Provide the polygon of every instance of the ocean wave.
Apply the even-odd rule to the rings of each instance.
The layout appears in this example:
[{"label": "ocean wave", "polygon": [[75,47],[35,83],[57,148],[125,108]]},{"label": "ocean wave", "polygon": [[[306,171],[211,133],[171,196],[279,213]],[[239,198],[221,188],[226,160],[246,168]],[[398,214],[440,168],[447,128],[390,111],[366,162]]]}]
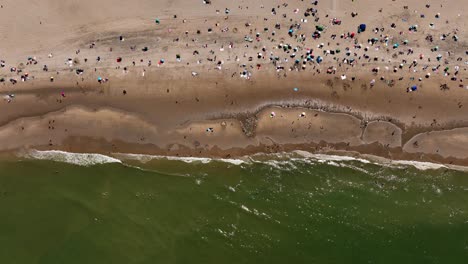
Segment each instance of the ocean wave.
[{"label": "ocean wave", "polygon": [[358,161],[362,163],[371,163],[371,161],[365,159],[352,157],[350,156],[339,155],[335,155],[316,153],[312,153],[305,151],[300,150],[293,151],[293,153],[297,154],[305,158],[311,158],[316,160],[319,162],[329,162],[334,161],[332,162],[341,161]]},{"label": "ocean wave", "polygon": [[403,169],[409,167],[413,167],[419,170],[435,170],[445,168],[462,171],[468,171],[468,167],[452,165],[446,165],[437,163],[406,160],[393,160],[370,155],[363,155],[363,157],[357,157],[342,155],[335,155],[319,153],[312,153],[300,150],[273,154],[256,154],[250,157],[252,161],[261,163],[272,166],[276,168],[281,168],[277,165],[285,165],[289,162],[306,162],[310,164],[321,163],[337,167],[346,167],[368,173],[367,170],[350,165],[349,162],[355,161],[366,164],[371,164],[379,166],[386,166],[386,167]]},{"label": "ocean wave", "polygon": [[468,171],[468,167],[441,164],[437,163],[405,160],[392,160],[380,157],[376,157],[371,155],[363,155],[363,157],[357,157],[341,155],[335,155],[319,153],[312,153],[300,150],[271,154],[260,153],[236,159],[224,159],[197,157],[182,157],[155,155],[123,153],[113,153],[109,156],[95,153],[74,153],[56,150],[49,150],[45,151],[35,150],[30,150],[26,152],[18,153],[18,157],[43,160],[50,160],[84,166],[89,166],[108,163],[119,163],[123,164],[126,160],[135,160],[142,163],[146,163],[155,160],[163,159],[173,161],[181,161],[187,163],[199,163],[206,164],[215,161],[236,165],[251,164],[263,164],[277,169],[286,170],[292,170],[297,169],[297,162],[304,162],[312,165],[319,163],[337,167],[345,167],[367,173],[367,170],[352,165],[352,162],[361,162],[359,163],[402,169],[409,167],[413,167],[419,170],[435,170],[444,168],[462,171]]},{"label": "ocean wave", "polygon": [[100,154],[88,153],[74,153],[56,150],[38,151],[40,150],[31,150],[24,153],[19,153],[19,156],[25,158],[43,160],[50,160],[60,162],[68,163],[83,166],[90,166],[99,164],[114,163],[122,163],[121,160],[108,156]]},{"label": "ocean wave", "polygon": [[153,155],[141,154],[119,153],[112,153],[112,155],[117,157],[123,160],[136,160],[143,163],[146,163],[152,160],[157,160],[161,159],[177,161],[181,161],[187,163],[191,163],[198,162],[204,164],[211,163],[209,162],[216,161],[223,162],[232,164],[236,165],[240,165],[246,163],[247,161],[240,159],[217,159],[213,158],[195,157],[181,157],[171,156]]},{"label": "ocean wave", "polygon": [[305,162],[310,164],[323,163],[331,166],[340,167],[345,167],[367,173],[367,170],[350,165],[349,162],[359,162],[365,164],[372,164],[380,166],[384,166],[403,169],[401,168],[413,167],[419,170],[435,170],[445,168],[460,170],[468,170],[468,168],[460,166],[450,166],[437,163],[405,160],[394,160],[378,157],[373,158],[367,154],[368,159],[359,157],[318,153],[312,153],[300,150],[271,154],[260,153],[249,156],[245,156],[238,159],[221,159],[197,157],[181,157],[154,155],[118,153],[111,154],[122,160],[135,160],[144,163],[157,159],[162,159],[180,161],[191,163],[198,162],[205,164],[215,161],[228,163],[236,165],[259,163],[267,165],[277,169],[295,170],[298,167],[293,163],[298,162]]},{"label": "ocean wave", "polygon": [[[294,163],[298,161],[297,159],[292,159],[290,160],[275,160],[259,161],[261,162],[255,161],[255,162],[267,165],[279,170],[284,170],[289,171],[297,169],[297,167]],[[300,161],[304,161],[306,160],[302,160]]]},{"label": "ocean wave", "polygon": [[[406,160],[393,160],[379,157],[378,159],[374,159],[370,158],[369,159],[359,158],[348,156],[333,155],[323,154],[318,154],[310,153],[306,151],[292,151],[306,158],[311,158],[316,160],[319,162],[325,162],[330,165],[334,165],[337,164],[336,161],[356,161],[367,164],[372,164],[382,166],[386,166],[390,167],[399,168],[410,166],[415,168],[419,170],[435,170],[443,168],[450,168],[446,165],[437,163],[416,161]],[[337,165],[342,167],[342,162]],[[455,166],[451,169],[458,169]]]},{"label": "ocean wave", "polygon": [[420,170],[427,170],[432,169],[430,170],[435,170],[443,168],[449,168],[445,165],[436,163],[426,162],[415,161],[399,160],[391,160],[390,163],[396,165],[407,165],[412,166]]}]

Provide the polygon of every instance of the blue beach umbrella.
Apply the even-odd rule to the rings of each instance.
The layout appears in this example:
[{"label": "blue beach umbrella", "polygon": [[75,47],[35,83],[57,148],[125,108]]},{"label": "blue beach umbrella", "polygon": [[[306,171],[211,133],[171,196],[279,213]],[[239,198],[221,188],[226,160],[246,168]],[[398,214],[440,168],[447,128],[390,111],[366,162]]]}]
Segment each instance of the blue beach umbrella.
[{"label": "blue beach umbrella", "polygon": [[358,28],[358,33],[364,32],[366,29],[366,24],[360,24]]}]

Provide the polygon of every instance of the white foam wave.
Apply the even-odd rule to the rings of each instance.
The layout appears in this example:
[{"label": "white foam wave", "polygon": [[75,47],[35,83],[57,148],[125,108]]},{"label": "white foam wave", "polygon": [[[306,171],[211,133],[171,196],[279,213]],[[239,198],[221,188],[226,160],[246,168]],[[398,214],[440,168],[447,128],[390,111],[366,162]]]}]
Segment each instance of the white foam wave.
[{"label": "white foam wave", "polygon": [[305,151],[297,150],[292,152],[294,153],[305,158],[311,158],[316,160],[320,162],[335,161],[359,161],[363,163],[371,163],[370,161],[365,159],[348,156],[335,155],[323,154],[318,153],[316,154]]},{"label": "white foam wave", "polygon": [[67,163],[84,166],[88,166],[100,164],[113,163],[120,163],[122,162],[118,159],[100,154],[86,153],[74,153],[56,150],[38,151],[40,150],[31,150],[27,152],[18,155],[26,158],[44,160],[50,160],[54,161]]},{"label": "white foam wave", "polygon": [[[241,165],[247,163],[260,163],[271,166],[278,169],[297,169],[293,162],[306,162],[311,164],[318,163],[325,163],[332,166],[343,167],[358,169],[353,166],[348,166],[350,161],[357,161],[366,164],[372,164],[391,167],[402,168],[410,166],[420,170],[435,170],[445,168],[467,171],[468,168],[460,166],[454,166],[428,162],[413,161],[405,160],[392,160],[379,157],[374,157],[370,155],[364,155],[367,159],[348,156],[323,154],[319,153],[314,154],[306,151],[297,150],[289,153],[265,154],[258,154],[240,159],[217,159],[198,157],[180,157],[140,154],[112,153],[112,157],[100,154],[88,153],[74,153],[56,150],[38,151],[40,150],[31,150],[24,153],[18,153],[18,156],[26,158],[45,160],[50,160],[84,166],[109,163],[122,163],[122,160],[135,160],[144,163],[157,159],[162,159],[180,161],[188,163],[198,162],[205,164],[215,161],[229,163],[235,165]],[[264,156],[264,158],[257,159],[258,156]]]},{"label": "white foam wave", "polygon": [[340,163],[336,163],[336,161],[358,161],[367,164],[384,165],[392,167],[411,166],[417,169],[422,170],[435,170],[443,168],[447,168],[460,169],[460,166],[449,166],[442,164],[437,163],[416,161],[406,160],[392,160],[378,157],[380,158],[374,160],[370,160],[362,158],[358,158],[349,156],[334,155],[322,154],[316,154],[305,151],[298,150],[293,152],[303,157],[315,159],[319,162],[325,162],[330,165],[339,166],[343,165]]},{"label": "white foam wave", "polygon": [[[288,171],[291,170],[296,169],[298,168],[294,165],[294,161],[296,161],[299,159],[292,159],[292,158],[288,160],[277,160],[273,159],[261,161],[253,159],[251,159],[252,162],[257,163],[264,164],[272,167],[273,168],[280,170],[284,170]],[[306,160],[302,160],[300,161],[304,161]]]},{"label": "white foam wave", "polygon": [[241,205],[241,209],[242,209],[250,213],[251,211],[249,208],[243,205]]},{"label": "white foam wave", "polygon": [[[318,163],[322,163],[333,166],[340,167],[346,167],[364,172],[369,173],[367,170],[350,165],[348,162],[355,161],[367,164],[372,164],[380,166],[385,166],[395,168],[406,168],[410,166],[420,170],[435,170],[443,168],[447,168],[456,170],[467,171],[468,167],[439,164],[440,163],[425,162],[406,160],[393,160],[370,155],[363,155],[359,157],[340,155],[336,155],[317,153],[312,153],[300,150],[274,154],[257,154],[252,156],[251,161],[258,162],[272,166],[276,168],[280,168],[277,164],[286,165],[291,162],[302,161],[311,164]],[[258,159],[261,156],[267,156],[265,161],[265,157]],[[274,159],[269,159],[270,156]]]},{"label": "white foam wave", "polygon": [[239,159],[217,159],[198,157],[183,157],[167,156],[155,155],[139,154],[117,153],[113,153],[112,155],[124,160],[136,160],[141,162],[146,163],[152,160],[163,159],[169,160],[182,161],[188,163],[199,162],[203,164],[209,163],[213,161],[218,161],[232,164],[236,165],[240,165],[246,163],[246,161]]},{"label": "white foam wave", "polygon": [[412,166],[420,170],[427,170],[431,169],[436,170],[442,168],[447,168],[447,166],[440,164],[428,162],[411,161],[403,160],[393,160],[389,163],[396,165],[407,165]]}]

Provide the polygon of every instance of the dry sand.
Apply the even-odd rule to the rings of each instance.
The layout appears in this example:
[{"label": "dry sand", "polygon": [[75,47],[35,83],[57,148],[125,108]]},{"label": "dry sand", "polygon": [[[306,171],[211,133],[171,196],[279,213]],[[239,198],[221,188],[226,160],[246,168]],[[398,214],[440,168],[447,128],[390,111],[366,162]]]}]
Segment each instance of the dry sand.
[{"label": "dry sand", "polygon": [[[137,0],[133,1],[89,0],[5,0],[0,11],[0,58],[5,65],[0,71],[0,95],[0,151],[14,151],[31,148],[104,153],[117,152],[188,156],[231,157],[263,152],[274,152],[301,149],[315,152],[352,151],[392,158],[425,160],[468,165],[468,106],[466,14],[460,7],[461,1],[407,1],[391,0],[319,1],[315,6],[309,1],[246,0],[242,1],[213,0],[207,5],[203,1],[161,0]],[[319,24],[326,28],[317,40],[311,37]],[[359,34],[355,31],[362,22],[367,25],[366,31]],[[337,17],[342,25],[332,25],[331,19]],[[410,25],[418,25],[417,32],[409,31]],[[417,91],[407,92],[412,85],[417,85]],[[380,39],[373,45],[367,42],[372,38]],[[284,50],[277,45],[290,45],[291,49]],[[292,24],[294,30],[291,36],[287,32]],[[426,39],[429,34],[433,37],[433,43]],[[341,52],[329,55],[328,50]],[[326,73],[328,68],[335,71],[331,74]],[[319,55],[324,61],[317,63]],[[371,72],[378,67],[379,73]]]}]

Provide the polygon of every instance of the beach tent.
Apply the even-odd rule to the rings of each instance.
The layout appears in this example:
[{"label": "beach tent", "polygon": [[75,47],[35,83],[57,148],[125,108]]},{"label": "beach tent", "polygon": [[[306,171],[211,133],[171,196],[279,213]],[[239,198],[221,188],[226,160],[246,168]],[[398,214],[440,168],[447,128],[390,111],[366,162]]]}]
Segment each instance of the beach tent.
[{"label": "beach tent", "polygon": [[321,37],[321,35],[320,31],[316,30],[312,35],[313,40],[314,39],[317,39]]},{"label": "beach tent", "polygon": [[316,25],[316,30],[321,31],[325,30],[324,29],[324,26],[320,25]]},{"label": "beach tent", "polygon": [[417,86],[415,85],[414,84],[411,88],[411,91],[416,91],[417,90]]},{"label": "beach tent", "polygon": [[358,33],[364,32],[366,29],[366,24],[360,24],[358,28]]}]

